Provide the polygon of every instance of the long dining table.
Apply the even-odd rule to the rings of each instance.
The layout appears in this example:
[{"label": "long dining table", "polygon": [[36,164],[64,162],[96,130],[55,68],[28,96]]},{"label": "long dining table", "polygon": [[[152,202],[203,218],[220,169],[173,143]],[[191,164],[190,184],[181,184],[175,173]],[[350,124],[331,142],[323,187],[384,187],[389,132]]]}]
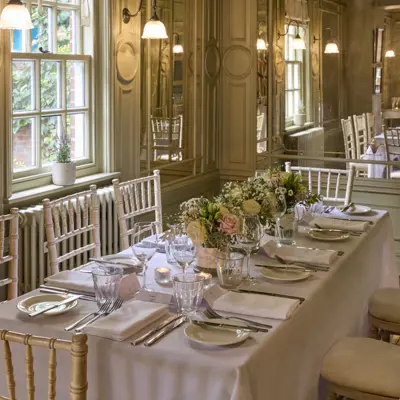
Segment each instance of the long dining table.
[{"label": "long dining table", "polygon": [[[368,302],[373,292],[382,287],[398,287],[398,274],[391,221],[387,211],[374,211],[364,218],[373,222],[368,231],[359,236],[352,236],[345,242],[315,242],[304,231],[296,236],[297,245],[315,248],[340,250],[344,253],[335,260],[328,272],[318,271],[307,280],[294,283],[272,283],[262,278],[258,268],[252,269],[259,282],[254,290],[282,293],[306,298],[288,321],[264,320],[274,327],[267,333],[254,333],[244,343],[226,347],[209,347],[191,342],[185,336],[183,327],[178,328],[151,347],[130,346],[131,339],[119,342],[89,335],[88,378],[88,400],[228,400],[311,400],[322,399],[323,384],[320,380],[320,370],[324,355],[335,342],[346,336],[368,336]],[[78,307],[65,314],[56,316],[42,316],[32,319],[17,311],[16,305],[23,298],[39,292],[35,291],[0,305],[0,328],[20,332],[67,339],[71,339],[72,334],[64,331],[64,327],[90,311],[97,309],[94,302],[80,301]],[[34,350],[37,399],[47,399],[47,366],[48,352],[44,349]],[[69,399],[67,392],[70,368],[68,355],[59,353],[57,361],[57,375],[58,400]],[[24,346],[12,346],[18,391],[17,399],[25,399]],[[154,290],[172,292],[171,288],[160,287],[153,281],[153,267],[166,265],[165,255],[157,253],[150,262],[148,274],[149,286]],[[6,387],[2,362],[0,368],[0,396]],[[256,264],[263,260],[261,255],[254,255],[251,261]],[[179,268],[172,265],[173,272],[179,272]]]}]

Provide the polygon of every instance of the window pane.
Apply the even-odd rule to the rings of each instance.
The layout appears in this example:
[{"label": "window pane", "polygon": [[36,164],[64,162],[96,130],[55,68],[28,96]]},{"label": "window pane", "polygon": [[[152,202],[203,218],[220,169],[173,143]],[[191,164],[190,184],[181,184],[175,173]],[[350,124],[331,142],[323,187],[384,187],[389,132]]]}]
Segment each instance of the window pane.
[{"label": "window pane", "polygon": [[76,4],[76,0],[59,0],[56,2],[61,3]]},{"label": "window pane", "polygon": [[11,41],[11,51],[14,52],[24,52],[26,51],[25,46],[25,35],[23,31],[21,30],[12,30],[10,31]]},{"label": "window pane", "polygon": [[87,145],[86,146],[85,123],[85,114],[69,114],[67,117],[67,131],[71,138],[71,156],[73,160],[77,159],[82,158],[88,155],[86,151]]},{"label": "window pane", "polygon": [[293,64],[287,64],[287,85],[286,89],[289,90],[289,89],[293,89]]},{"label": "window pane", "polygon": [[294,94],[294,113],[296,113],[300,111],[299,109],[300,103],[300,91],[295,91]]},{"label": "window pane", "polygon": [[76,62],[68,61],[66,64],[66,71],[67,75],[66,79],[67,89],[67,108],[81,107],[85,106],[85,62]]},{"label": "window pane", "polygon": [[41,60],[41,108],[45,110],[52,109],[56,109],[61,107],[61,91],[60,86],[61,66],[61,62],[49,61],[45,61]]},{"label": "window pane", "polygon": [[294,72],[294,77],[293,88],[296,89],[300,89],[300,68],[298,64],[294,64],[293,67],[294,69],[293,74]]},{"label": "window pane", "polygon": [[33,110],[35,106],[34,97],[34,61],[14,61],[12,62],[13,104],[13,111],[26,111]]},{"label": "window pane", "polygon": [[61,130],[61,116],[47,116],[41,118],[41,145],[42,165],[46,165],[52,162],[55,158],[56,144],[57,138],[60,134]]},{"label": "window pane", "polygon": [[74,53],[76,52],[75,23],[75,12],[66,10],[58,10],[57,13],[57,53],[67,54]]},{"label": "window pane", "polygon": [[286,118],[290,118],[292,117],[294,113],[293,106],[293,92],[288,92],[288,112],[286,116]]},{"label": "window pane", "polygon": [[35,119],[33,118],[24,119],[20,118],[13,118],[13,171],[16,172],[35,167],[36,163],[35,136]]},{"label": "window pane", "polygon": [[34,27],[31,32],[32,38],[32,52],[40,52],[40,48],[45,51],[52,51],[53,47],[51,44],[51,9],[45,6],[43,9],[42,15],[39,14],[37,7],[32,7],[32,20]]}]

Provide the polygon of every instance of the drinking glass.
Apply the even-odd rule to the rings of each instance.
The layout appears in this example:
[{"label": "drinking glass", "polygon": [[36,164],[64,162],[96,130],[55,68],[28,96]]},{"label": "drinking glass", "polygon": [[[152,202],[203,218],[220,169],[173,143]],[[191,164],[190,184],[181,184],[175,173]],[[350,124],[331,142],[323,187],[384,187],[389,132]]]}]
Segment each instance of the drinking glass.
[{"label": "drinking glass", "polygon": [[247,274],[245,279],[250,281],[253,280],[250,273],[250,256],[253,249],[260,245],[260,241],[263,235],[263,229],[258,216],[253,216],[245,215],[242,220],[242,223],[239,232],[237,236],[237,240],[240,245],[246,253],[246,260]]},{"label": "drinking glass", "polygon": [[221,287],[227,289],[232,289],[236,288],[240,285],[242,277],[242,271],[244,259],[244,255],[235,251],[230,253],[221,253],[216,256],[216,264],[219,281]]},{"label": "drinking glass", "polygon": [[160,246],[159,241],[159,234],[161,231],[161,224],[157,222],[139,222],[134,224],[133,233],[133,244],[131,247],[133,254],[143,265],[143,279],[142,290],[151,291],[146,285],[146,274],[149,260],[152,258]]},{"label": "drinking glass", "polygon": [[184,231],[184,225],[179,223],[177,224],[173,224],[169,225],[169,229],[168,231],[164,233],[163,238],[165,242],[165,250],[167,262],[170,264],[176,265],[177,263],[172,253],[172,243],[174,239],[177,235],[182,234]]},{"label": "drinking glass", "polygon": [[99,307],[108,300],[114,301],[117,300],[120,294],[120,287],[123,274],[123,269],[119,267],[103,265],[98,265],[92,268],[92,274],[94,285],[94,287],[97,304]]},{"label": "drinking glass", "polygon": [[196,254],[196,250],[194,245],[192,241],[187,235],[183,234],[179,234],[174,237],[171,243],[171,251],[173,256],[178,264],[182,268],[184,275],[189,266],[193,261]]},{"label": "drinking glass", "polygon": [[193,314],[197,311],[200,305],[203,298],[204,288],[204,278],[198,275],[191,273],[186,274],[182,273],[173,276],[173,286],[174,296],[176,300],[178,308],[178,313],[181,313],[186,316]]}]

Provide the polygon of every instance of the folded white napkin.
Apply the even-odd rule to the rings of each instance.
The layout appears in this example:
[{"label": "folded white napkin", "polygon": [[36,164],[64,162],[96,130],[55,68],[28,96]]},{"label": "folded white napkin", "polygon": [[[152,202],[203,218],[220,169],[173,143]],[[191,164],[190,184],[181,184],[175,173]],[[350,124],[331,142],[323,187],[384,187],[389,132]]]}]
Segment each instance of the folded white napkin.
[{"label": "folded white napkin", "polygon": [[90,293],[94,293],[94,287],[92,275],[93,274],[67,270],[65,271],[61,271],[53,275],[46,278],[45,279],[46,284],[52,286],[60,287],[60,288],[73,290],[82,291]]},{"label": "folded white napkin", "polygon": [[319,216],[310,221],[310,226],[315,227],[315,225],[319,225],[321,228],[328,229],[336,229],[350,231],[367,231],[369,223],[368,221],[363,222],[355,221],[342,220],[329,218],[325,217]]},{"label": "folded white napkin", "polygon": [[266,253],[268,257],[273,258],[277,255],[287,261],[300,262],[323,265],[331,265],[337,257],[337,251],[331,250],[314,249],[304,248],[292,246],[287,246],[277,247],[276,243],[272,240],[262,246],[262,250]]},{"label": "folded white napkin", "polygon": [[125,304],[119,309],[107,316],[99,318],[96,322],[86,327],[84,331],[89,334],[106,338],[118,341],[123,341],[137,333],[144,328],[164,316],[168,313],[168,306],[160,304],[141,301],[137,300],[134,300]]},{"label": "folded white napkin", "polygon": [[229,292],[224,294],[213,302],[213,308],[218,311],[227,312],[244,315],[266,318],[285,320],[291,317],[295,309],[299,306],[300,302],[299,300],[289,299],[264,295],[230,292]]}]

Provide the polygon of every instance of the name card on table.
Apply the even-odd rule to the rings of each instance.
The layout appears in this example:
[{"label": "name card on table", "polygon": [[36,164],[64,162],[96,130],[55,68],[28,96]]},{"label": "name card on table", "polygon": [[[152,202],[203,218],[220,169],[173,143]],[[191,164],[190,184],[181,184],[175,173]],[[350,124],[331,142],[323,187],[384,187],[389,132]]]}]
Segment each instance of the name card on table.
[{"label": "name card on table", "polygon": [[142,301],[156,303],[169,305],[171,303],[173,296],[170,294],[166,293],[154,292],[144,291],[140,291],[135,298],[135,300],[140,300]]}]

